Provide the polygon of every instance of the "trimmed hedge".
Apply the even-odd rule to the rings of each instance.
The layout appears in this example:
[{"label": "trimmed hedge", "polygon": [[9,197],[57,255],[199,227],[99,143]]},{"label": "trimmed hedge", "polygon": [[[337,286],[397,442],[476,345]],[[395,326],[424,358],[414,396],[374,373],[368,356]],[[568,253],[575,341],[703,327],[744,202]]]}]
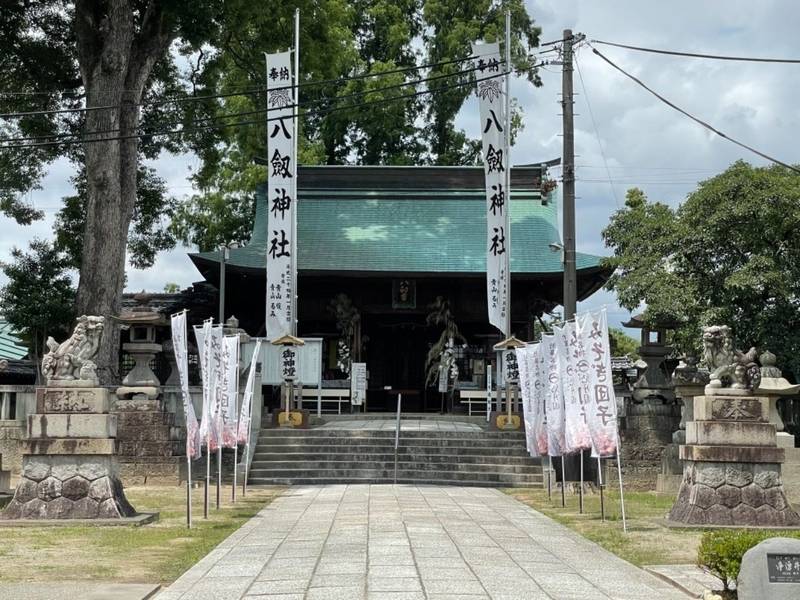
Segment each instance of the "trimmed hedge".
[{"label": "trimmed hedge", "polygon": [[698,565],[721,580],[724,590],[729,590],[731,584],[737,580],[743,555],[750,549],[766,539],[774,537],[787,537],[800,538],[800,531],[755,530],[747,529],[722,529],[703,532],[698,552]]}]

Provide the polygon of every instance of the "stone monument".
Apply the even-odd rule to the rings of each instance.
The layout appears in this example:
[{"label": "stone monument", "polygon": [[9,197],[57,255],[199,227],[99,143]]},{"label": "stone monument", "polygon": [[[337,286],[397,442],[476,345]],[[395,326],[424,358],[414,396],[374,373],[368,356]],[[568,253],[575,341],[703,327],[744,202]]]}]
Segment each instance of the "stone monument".
[{"label": "stone monument", "polygon": [[117,473],[116,450],[116,416],[109,414],[109,390],[99,386],[95,365],[92,361],[98,350],[104,327],[104,317],[81,316],[71,337],[59,345],[50,337],[47,342],[50,351],[43,357],[42,370],[47,382],[45,387],[37,388],[37,411],[27,419],[27,438],[22,441],[22,472],[14,497],[1,516],[6,519],[109,519],[135,516],[135,512],[127,500]]},{"label": "stone monument", "polygon": [[743,556],[737,583],[738,600],[795,600],[800,597],[800,540],[790,538],[777,537],[767,539],[747,551]]},{"label": "stone monument", "polygon": [[752,392],[759,387],[761,374],[755,359],[755,348],[744,354],[735,350],[730,328],[726,326],[710,326],[703,329],[704,361],[711,372],[704,396],[695,396],[692,421],[686,422],[686,444],[679,447],[679,458],[684,461],[681,486],[668,518],[672,524],[696,526],[714,525],[723,526],[800,527],[800,518],[787,501],[781,478],[781,465],[784,461],[784,450],[777,447],[775,425],[769,422],[769,399]]}]

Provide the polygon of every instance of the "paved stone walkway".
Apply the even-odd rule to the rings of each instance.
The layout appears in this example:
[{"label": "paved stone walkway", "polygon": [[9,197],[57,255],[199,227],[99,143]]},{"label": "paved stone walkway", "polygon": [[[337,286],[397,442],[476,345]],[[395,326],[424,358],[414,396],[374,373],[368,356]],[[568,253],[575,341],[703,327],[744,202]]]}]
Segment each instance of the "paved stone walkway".
[{"label": "paved stone walkway", "polygon": [[688,597],[655,576],[633,566],[496,489],[400,485],[333,485],[293,487],[266,507],[157,597],[161,600],[237,600],[241,598],[269,600],[602,600],[684,600]]}]

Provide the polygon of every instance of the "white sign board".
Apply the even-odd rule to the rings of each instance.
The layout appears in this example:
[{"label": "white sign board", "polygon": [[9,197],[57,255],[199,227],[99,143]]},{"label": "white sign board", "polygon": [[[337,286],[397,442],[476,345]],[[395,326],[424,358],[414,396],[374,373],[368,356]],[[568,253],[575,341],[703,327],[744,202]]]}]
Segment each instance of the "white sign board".
[{"label": "white sign board", "polygon": [[[297,376],[296,381],[304,386],[316,387],[321,383],[322,365],[322,338],[302,338],[306,344],[294,348],[298,354]],[[261,346],[262,380],[262,385],[279,385],[283,383],[281,364],[281,353],[283,346],[272,345],[268,340],[262,338]],[[252,338],[250,342],[243,344],[241,350],[242,361],[245,365],[251,360],[256,338]]]},{"label": "white sign board", "polygon": [[281,376],[284,381],[296,381],[299,371],[299,356],[298,347],[290,345],[278,346],[280,350]]},{"label": "white sign board", "polygon": [[361,406],[364,402],[366,398],[367,386],[367,374],[366,363],[351,363],[351,404],[355,406]]},{"label": "white sign board", "polygon": [[442,393],[447,393],[448,389],[448,369],[441,365],[440,364],[439,370],[438,391]]}]

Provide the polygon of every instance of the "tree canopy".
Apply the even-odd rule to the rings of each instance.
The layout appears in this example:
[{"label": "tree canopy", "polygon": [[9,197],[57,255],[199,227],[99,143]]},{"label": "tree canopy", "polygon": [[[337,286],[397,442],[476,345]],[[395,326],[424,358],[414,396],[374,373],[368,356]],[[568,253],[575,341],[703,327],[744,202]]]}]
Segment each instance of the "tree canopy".
[{"label": "tree canopy", "polygon": [[[295,7],[301,10],[300,49],[301,110],[311,110],[302,120],[299,145],[301,163],[462,164],[474,161],[476,144],[455,127],[455,117],[471,90],[470,76],[458,75],[475,40],[494,41],[502,36],[505,9],[512,11],[513,67],[536,86],[540,84],[530,53],[540,34],[521,0],[475,0],[298,0],[265,5],[246,0],[46,0],[9,3],[0,12],[0,113],[24,113],[0,121],[0,211],[25,225],[43,215],[24,201],[24,193],[38,185],[49,163],[63,157],[74,163],[76,194],[68,198],[56,221],[56,249],[65,251],[70,265],[79,267],[76,312],[109,316],[119,312],[127,254],[136,267],[151,266],[157,252],[181,241],[205,248],[241,240],[252,217],[255,185],[264,174],[254,159],[264,154],[266,134],[264,54],[285,50],[292,45]],[[182,204],[169,197],[164,181],[145,162],[167,152],[194,152],[200,161],[193,180],[199,192]],[[102,373],[114,370],[118,331],[111,325],[103,339],[98,364]],[[396,97],[427,89],[437,92],[427,97]],[[420,84],[419,78],[457,75]],[[351,76],[372,75],[407,68],[379,78]],[[361,105],[378,100],[392,100],[379,104]]]},{"label": "tree canopy", "polygon": [[616,269],[607,287],[617,292],[620,304],[631,311],[646,303],[645,318],[650,324],[675,320],[680,324],[674,339],[680,351],[696,351],[700,341],[700,326],[712,324],[730,324],[741,348],[756,346],[761,350],[768,349],[776,354],[783,369],[800,377],[800,335],[792,325],[800,321],[800,177],[782,166],[758,167],[739,161],[717,176],[702,182],[678,209],[647,199],[641,189],[628,190],[625,207],[614,215],[602,236],[615,255],[607,261]]},{"label": "tree canopy", "polygon": [[12,262],[0,265],[8,281],[0,290],[0,312],[27,343],[32,357],[39,356],[48,335],[60,339],[69,332],[69,326],[73,318],[73,306],[75,291],[67,271],[69,259],[46,241],[34,239],[30,244],[30,251],[26,252],[18,248],[12,248]]}]

